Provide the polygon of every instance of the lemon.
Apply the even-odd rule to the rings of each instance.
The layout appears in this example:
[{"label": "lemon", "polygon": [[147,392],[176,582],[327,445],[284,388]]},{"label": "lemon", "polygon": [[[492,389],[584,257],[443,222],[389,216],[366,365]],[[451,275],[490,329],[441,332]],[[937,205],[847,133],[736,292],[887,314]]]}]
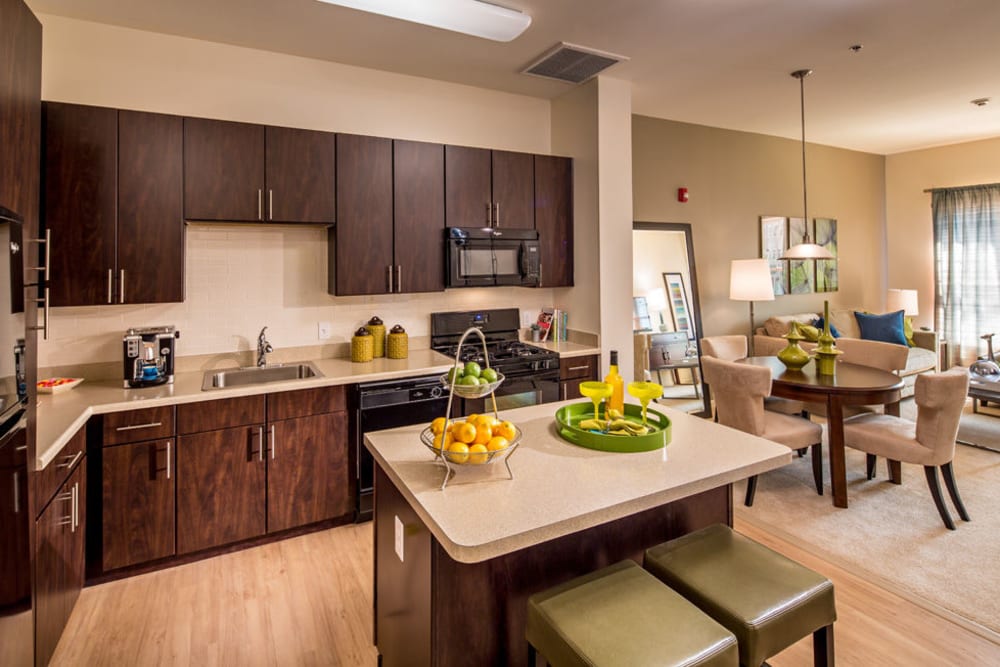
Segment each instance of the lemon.
[{"label": "lemon", "polygon": [[495,436],[488,441],[487,446],[488,451],[496,451],[504,449],[509,446],[509,441],[505,438],[501,436]]},{"label": "lemon", "polygon": [[433,420],[431,424],[431,429],[434,434],[438,435],[444,431],[446,421],[445,417],[438,417]]},{"label": "lemon", "polygon": [[463,443],[470,444],[474,442],[477,434],[477,430],[475,426],[468,422],[464,422],[457,427],[453,434],[456,440]]},{"label": "lemon", "polygon": [[466,443],[456,442],[449,445],[447,456],[449,460],[455,463],[462,464],[466,463],[469,459],[470,455],[470,449]]},{"label": "lemon", "polygon": [[488,455],[488,450],[485,444],[474,444],[468,448],[469,453],[468,456],[469,463],[474,464],[483,464],[487,461]]},{"label": "lemon", "polygon": [[494,435],[501,436],[512,442],[516,436],[516,430],[514,425],[509,421],[503,421],[497,428],[493,430]]}]

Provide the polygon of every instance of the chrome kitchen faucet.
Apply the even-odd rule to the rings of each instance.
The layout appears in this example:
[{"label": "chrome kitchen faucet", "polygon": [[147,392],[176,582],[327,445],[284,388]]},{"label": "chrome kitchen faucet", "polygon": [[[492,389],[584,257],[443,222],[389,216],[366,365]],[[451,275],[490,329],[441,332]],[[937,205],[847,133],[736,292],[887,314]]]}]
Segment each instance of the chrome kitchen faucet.
[{"label": "chrome kitchen faucet", "polygon": [[257,360],[256,365],[259,367],[264,367],[267,363],[266,354],[274,351],[273,350],[272,345],[266,340],[265,333],[268,326],[264,326],[260,332],[257,343]]}]

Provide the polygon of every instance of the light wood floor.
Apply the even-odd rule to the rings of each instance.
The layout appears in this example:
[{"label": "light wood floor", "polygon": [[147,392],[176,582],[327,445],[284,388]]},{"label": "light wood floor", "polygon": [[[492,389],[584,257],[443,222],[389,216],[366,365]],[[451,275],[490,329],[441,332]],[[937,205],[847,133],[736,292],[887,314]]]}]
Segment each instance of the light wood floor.
[{"label": "light wood floor", "polygon": [[[370,523],[336,528],[84,590],[53,660],[53,665],[376,665],[376,653],[371,644],[372,532]],[[925,665],[976,666],[1000,664],[1000,647],[891,593],[872,586],[852,574],[744,523],[736,527],[751,537],[830,577],[836,585],[838,612],[835,634],[837,664],[841,667],[866,667],[888,665]],[[811,642],[808,638],[768,661],[775,667],[812,666]]]}]

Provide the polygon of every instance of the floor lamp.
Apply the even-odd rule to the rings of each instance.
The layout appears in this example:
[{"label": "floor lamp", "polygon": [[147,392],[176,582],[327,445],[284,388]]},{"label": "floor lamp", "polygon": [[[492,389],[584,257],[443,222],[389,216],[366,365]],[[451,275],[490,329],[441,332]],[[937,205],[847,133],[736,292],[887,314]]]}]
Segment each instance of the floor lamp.
[{"label": "floor lamp", "polygon": [[749,302],[750,320],[749,353],[754,357],[754,301],[771,301],[775,299],[769,263],[767,259],[757,259],[731,260],[730,292],[729,299]]}]

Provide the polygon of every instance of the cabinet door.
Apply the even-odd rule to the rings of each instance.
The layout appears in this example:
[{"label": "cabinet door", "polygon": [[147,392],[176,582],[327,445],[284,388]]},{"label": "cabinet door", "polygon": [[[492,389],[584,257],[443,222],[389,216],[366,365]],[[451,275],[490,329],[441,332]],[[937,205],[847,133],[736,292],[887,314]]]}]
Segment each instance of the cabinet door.
[{"label": "cabinet door", "polygon": [[530,154],[493,150],[492,155],[492,191],[494,207],[493,223],[495,227],[502,229],[534,229],[534,156]]},{"label": "cabinet door", "polygon": [[179,302],[184,300],[183,133],[183,118],[176,116],[121,110],[119,114],[118,193],[118,249],[117,253],[118,303],[150,303]]},{"label": "cabinet door", "polygon": [[226,121],[192,118],[184,118],[184,216],[190,220],[247,221],[264,221],[265,158],[264,126]]},{"label": "cabinet door", "polygon": [[109,570],[174,555],[175,491],[175,442],[173,438],[162,440],[103,448],[102,478],[103,508],[103,570]]},{"label": "cabinet door", "polygon": [[486,149],[452,146],[445,146],[445,190],[446,224],[450,227],[486,227],[492,224],[491,150]]},{"label": "cabinet door", "polygon": [[37,520],[35,542],[35,630],[36,664],[45,665],[49,662],[82,588],[84,579],[85,516],[86,499],[85,495],[86,463],[85,458],[58,491]]},{"label": "cabinet door", "polygon": [[48,102],[43,105],[43,171],[44,188],[43,219],[52,236],[49,283],[51,306],[70,306],[108,304],[113,298],[117,202],[116,185],[117,163],[117,109]]},{"label": "cabinet door", "polygon": [[266,468],[263,449],[263,425],[225,429],[178,437],[177,472],[177,553],[182,554],[262,535],[265,531],[265,480]]},{"label": "cabinet door", "polygon": [[444,231],[445,227],[444,200],[444,147],[437,144],[396,140],[393,142],[394,232],[394,257],[397,268],[396,292],[420,292],[443,291],[445,287]]},{"label": "cabinet door", "polygon": [[392,250],[393,227],[392,186],[392,139],[337,134],[337,213],[335,261],[335,295],[383,294],[391,291],[390,282],[395,281]]},{"label": "cabinet door", "polygon": [[334,223],[336,211],[335,202],[335,133],[276,127],[266,127],[266,182],[267,190],[265,218],[269,221],[315,223]]},{"label": "cabinet door", "polygon": [[340,412],[275,422],[269,425],[269,446],[267,479],[268,495],[268,532],[275,532],[344,515],[353,510],[349,488],[347,426],[347,413]]},{"label": "cabinet door", "polygon": [[535,163],[535,225],[539,235],[541,270],[540,287],[553,287],[572,286],[574,274],[573,251],[573,186],[572,159],[563,157],[538,155],[534,157]]}]

